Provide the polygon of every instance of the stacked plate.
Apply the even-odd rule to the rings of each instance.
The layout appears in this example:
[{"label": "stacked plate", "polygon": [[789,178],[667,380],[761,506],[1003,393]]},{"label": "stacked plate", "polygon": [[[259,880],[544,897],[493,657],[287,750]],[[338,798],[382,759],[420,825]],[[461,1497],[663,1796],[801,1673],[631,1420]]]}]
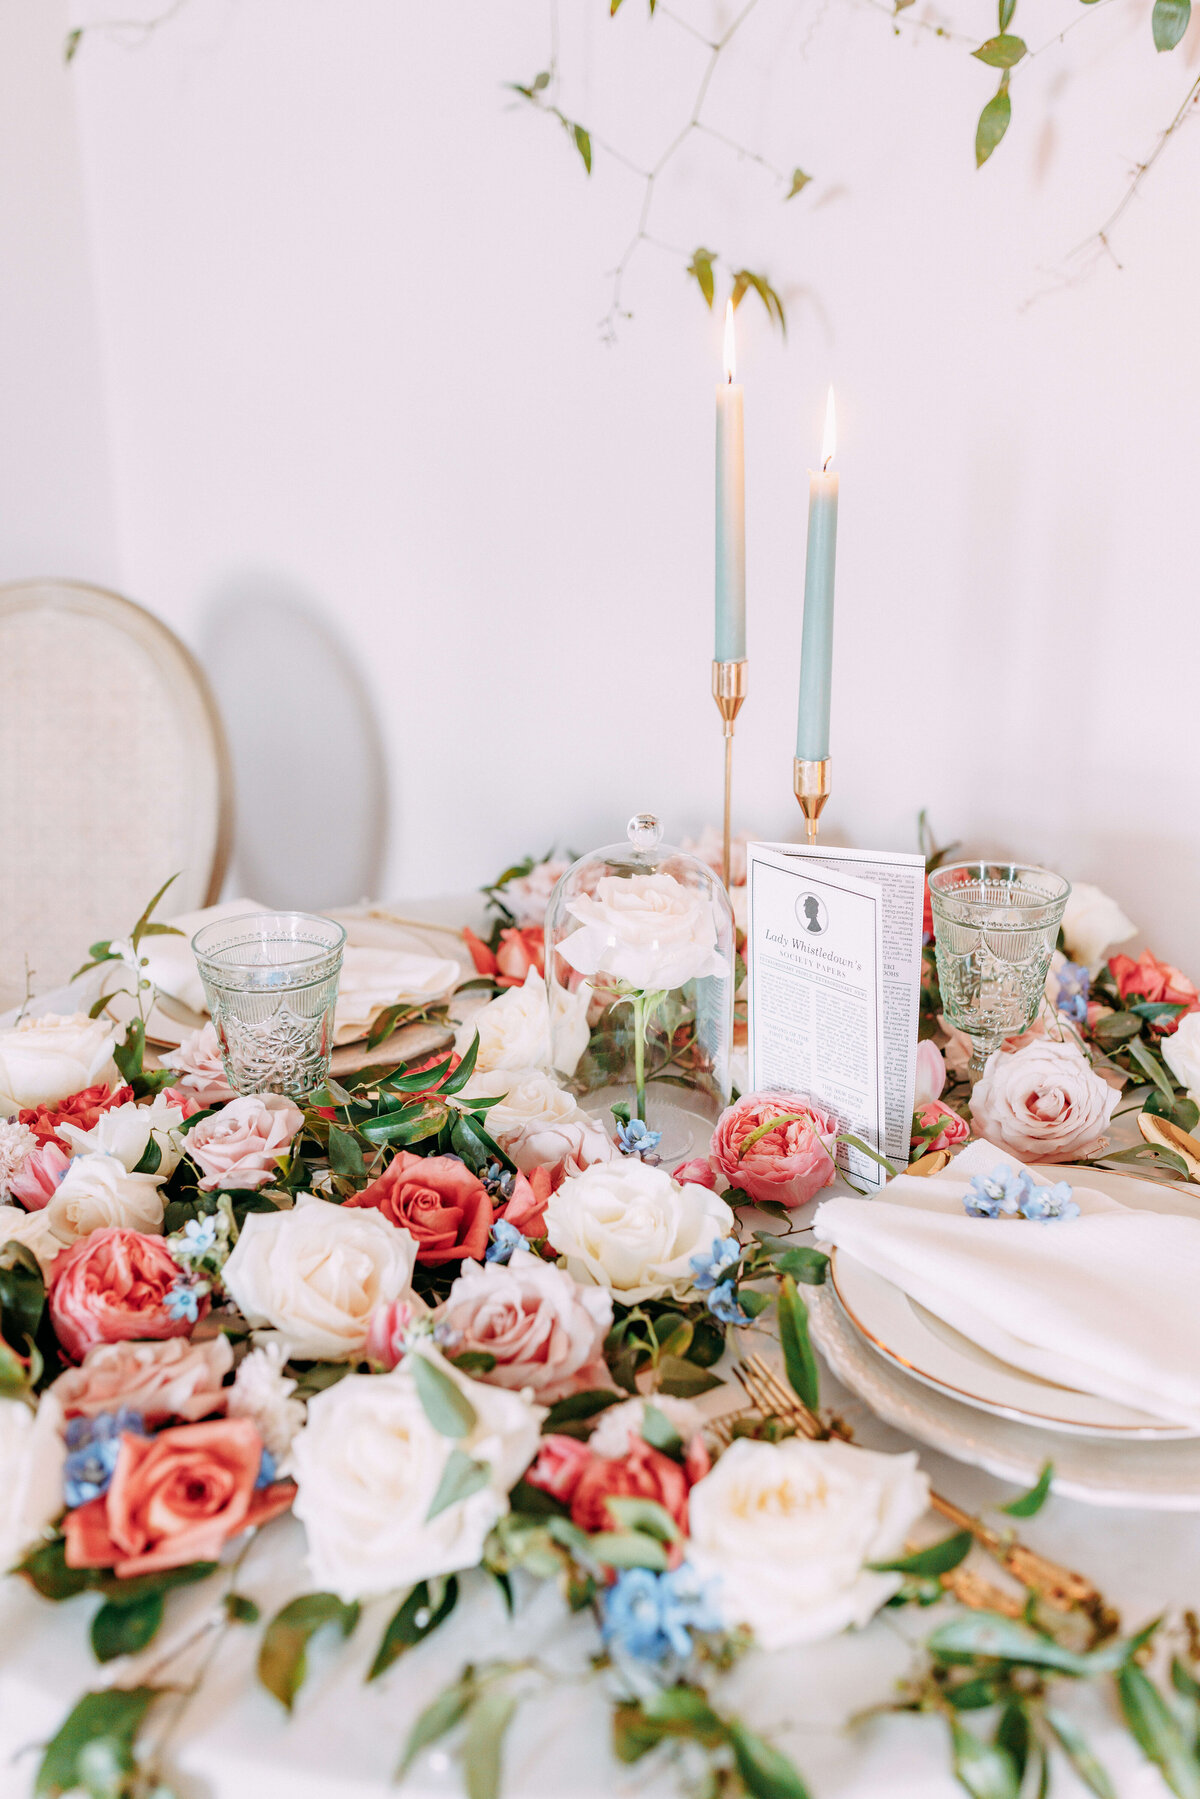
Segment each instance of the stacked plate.
[{"label": "stacked plate", "polygon": [[[1055,1491],[1096,1504],[1200,1512],[1200,1432],[1049,1381],[1000,1360],[932,1314],[893,1283],[838,1248],[832,1254],[829,1285],[811,1293],[813,1336],[836,1374],[888,1422],[949,1455],[1015,1481],[1032,1481],[1047,1459],[1055,1464]],[[1191,1192],[1106,1170],[1054,1167],[1034,1171],[1042,1181],[1077,1180],[1133,1209],[1200,1217],[1200,1202]]]}]

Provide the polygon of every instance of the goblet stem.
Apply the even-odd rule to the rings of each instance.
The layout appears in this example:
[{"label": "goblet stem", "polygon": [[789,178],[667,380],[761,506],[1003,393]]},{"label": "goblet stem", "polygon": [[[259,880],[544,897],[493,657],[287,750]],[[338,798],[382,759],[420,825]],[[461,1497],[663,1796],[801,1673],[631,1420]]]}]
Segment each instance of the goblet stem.
[{"label": "goblet stem", "polygon": [[634,1024],[635,1088],[635,1105],[634,1116],[644,1123],[646,1119],[645,1076],[645,994],[638,992],[632,996]]},{"label": "goblet stem", "polygon": [[982,1041],[977,1038],[971,1038],[972,1050],[968,1067],[968,1078],[972,1086],[982,1078],[988,1059],[996,1046],[989,1041]]}]

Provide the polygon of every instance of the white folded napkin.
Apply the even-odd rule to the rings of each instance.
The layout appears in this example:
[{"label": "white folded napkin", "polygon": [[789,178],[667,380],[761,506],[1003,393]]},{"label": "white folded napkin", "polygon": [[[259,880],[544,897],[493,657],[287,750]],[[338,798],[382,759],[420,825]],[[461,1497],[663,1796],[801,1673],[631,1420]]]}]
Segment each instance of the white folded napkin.
[{"label": "white folded napkin", "polygon": [[335,1044],[349,1043],[366,1035],[378,1014],[394,1004],[423,1004],[452,992],[462,974],[457,960],[377,948],[347,946],[344,951],[335,1016]]},{"label": "white folded napkin", "polygon": [[[1082,1216],[1054,1221],[972,1218],[961,1207],[969,1179],[900,1177],[874,1201],[840,1196],[821,1204],[814,1218],[814,1238],[823,1246],[835,1246],[902,1289],[915,1301],[997,1358],[1055,1384],[1106,1398],[1168,1421],[1200,1428],[1200,1219],[1128,1209],[1094,1189],[1072,1183]],[[951,1164],[954,1175],[990,1174],[997,1165],[1021,1166],[990,1144],[980,1142]]]},{"label": "white folded napkin", "polygon": [[180,936],[151,936],[144,939],[140,947],[147,964],[144,973],[160,991],[198,1013],[207,1014],[207,1006],[202,983],[190,941],[203,924],[267,910],[260,902],[242,898],[172,917],[164,921],[184,933]]}]

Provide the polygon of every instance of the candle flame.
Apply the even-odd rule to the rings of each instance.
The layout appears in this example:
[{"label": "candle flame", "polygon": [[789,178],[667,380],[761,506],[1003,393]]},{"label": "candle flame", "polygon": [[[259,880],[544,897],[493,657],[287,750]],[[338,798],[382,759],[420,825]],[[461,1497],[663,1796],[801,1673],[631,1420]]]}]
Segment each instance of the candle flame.
[{"label": "candle flame", "polygon": [[822,471],[827,471],[836,450],[836,442],[837,436],[834,391],[831,384],[828,391],[822,447]]},{"label": "candle flame", "polygon": [[732,299],[727,302],[724,333],[724,367],[727,382],[732,383],[735,377],[736,368],[734,322],[734,309]]}]

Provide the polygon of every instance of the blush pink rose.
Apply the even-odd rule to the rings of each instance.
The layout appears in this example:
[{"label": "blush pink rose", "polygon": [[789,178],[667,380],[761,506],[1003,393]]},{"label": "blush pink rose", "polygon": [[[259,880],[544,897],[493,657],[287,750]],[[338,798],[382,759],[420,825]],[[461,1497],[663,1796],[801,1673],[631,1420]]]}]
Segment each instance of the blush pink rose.
[{"label": "blush pink rose", "polygon": [[186,1152],[203,1172],[198,1185],[203,1189],[240,1190],[258,1188],[277,1176],[277,1159],[286,1154],[303,1123],[303,1115],[292,1101],[280,1095],[269,1093],[242,1096],[195,1126],[185,1139]]},{"label": "blush pink rose", "polygon": [[191,1092],[200,1110],[236,1099],[238,1095],[229,1084],[220,1055],[219,1041],[215,1027],[210,1021],[200,1030],[185,1036],[178,1048],[162,1057],[163,1065],[179,1072],[180,1078],[177,1086]]},{"label": "blush pink rose", "polygon": [[162,1097],[169,1103],[179,1107],[185,1120],[206,1108],[194,1092],[187,1090],[181,1086],[175,1086],[162,1089]]},{"label": "blush pink rose", "polygon": [[[49,1305],[52,1323],[63,1350],[77,1362],[97,1343],[137,1339],[160,1339],[188,1335],[193,1327],[186,1318],[172,1317],[165,1300],[180,1272],[161,1239],[120,1227],[104,1227],[77,1241],[56,1259],[50,1276]],[[209,1309],[207,1297],[200,1300],[201,1316]]]},{"label": "blush pink rose", "polygon": [[938,1100],[945,1086],[947,1075],[946,1062],[938,1046],[929,1039],[924,1039],[918,1043],[916,1059],[916,1074],[914,1094],[914,1107],[919,1110],[926,1102]]},{"label": "blush pink rose", "polygon": [[[970,1136],[970,1128],[965,1120],[948,1105],[937,1099],[933,1099],[918,1107],[914,1115],[914,1126],[921,1126],[920,1134],[914,1129],[911,1146],[920,1148],[922,1154],[932,1154],[966,1142]],[[926,1133],[932,1130],[935,1123],[941,1126],[936,1135],[929,1137]]]},{"label": "blush pink rose", "polygon": [[708,1159],[697,1158],[683,1163],[673,1171],[672,1178],[681,1185],[688,1184],[697,1184],[715,1191],[716,1185],[716,1177]]},{"label": "blush pink rose", "polygon": [[[769,1091],[746,1095],[720,1116],[710,1146],[710,1163],[731,1188],[741,1189],[753,1200],[779,1201],[791,1209],[802,1205],[835,1179],[836,1122],[800,1095]],[[769,1122],[773,1127],[760,1137],[755,1134]]]},{"label": "blush pink rose", "polygon": [[51,1138],[27,1156],[19,1172],[10,1179],[9,1186],[10,1195],[29,1211],[44,1209],[53,1197],[70,1164],[71,1158],[58,1141]]},{"label": "blush pink rose", "polygon": [[396,1367],[406,1352],[407,1338],[417,1315],[414,1307],[409,1301],[395,1299],[373,1311],[371,1316],[363,1352],[366,1359],[388,1371]]},{"label": "blush pink rose", "polygon": [[465,1263],[442,1308],[439,1317],[454,1333],[455,1351],[481,1352],[493,1356],[495,1365],[478,1377],[483,1381],[516,1390],[531,1389],[537,1402],[550,1405],[574,1392],[611,1384],[603,1358],[603,1344],[613,1319],[612,1295],[604,1288],[579,1285],[567,1272],[520,1249],[506,1265]]},{"label": "blush pink rose", "polygon": [[972,1127],[975,1133],[1026,1161],[1073,1161],[1097,1150],[1120,1094],[1093,1070],[1074,1043],[1043,1039],[1009,1055],[998,1050],[988,1060],[983,1077],[976,1083],[971,1096]]},{"label": "blush pink rose", "polygon": [[66,1417],[115,1412],[124,1406],[139,1414],[152,1427],[173,1418],[195,1422],[225,1409],[228,1393],[222,1382],[233,1366],[233,1354],[227,1337],[220,1335],[195,1344],[178,1337],[146,1342],[128,1341],[104,1342],[91,1347],[80,1367],[67,1370],[52,1385]]},{"label": "blush pink rose", "polygon": [[172,1427],[152,1437],[124,1434],[108,1492],[67,1514],[64,1524],[67,1566],[74,1568],[113,1568],[119,1579],[180,1567],[195,1561],[217,1561],[227,1540],[278,1515],[290,1506],[296,1488],[290,1483],[277,1483],[255,1490],[264,1447],[257,1428],[248,1420],[230,1419]]}]

